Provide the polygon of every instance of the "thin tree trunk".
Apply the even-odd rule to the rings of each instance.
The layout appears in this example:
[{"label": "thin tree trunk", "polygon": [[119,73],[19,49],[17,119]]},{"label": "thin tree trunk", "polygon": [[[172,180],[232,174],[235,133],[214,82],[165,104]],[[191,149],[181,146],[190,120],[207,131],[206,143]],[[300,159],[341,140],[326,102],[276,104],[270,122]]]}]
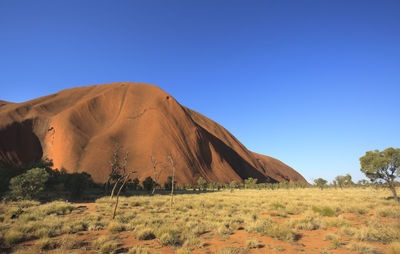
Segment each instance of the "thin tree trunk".
[{"label": "thin tree trunk", "polygon": [[119,189],[118,193],[117,194],[117,198],[114,210],[112,219],[114,219],[115,218],[118,205],[120,193],[122,189],[126,183],[128,178],[129,178],[129,176],[128,174],[125,178],[123,183]]},{"label": "thin tree trunk", "polygon": [[114,192],[117,186],[117,185],[120,181],[122,177],[118,178],[118,179],[114,185],[114,186],[111,193],[110,198],[111,200],[113,198]]},{"label": "thin tree trunk", "polygon": [[389,187],[393,194],[394,200],[397,202],[399,202],[399,199],[397,195],[396,189],[393,183],[394,182],[388,182]]},{"label": "thin tree trunk", "polygon": [[154,174],[154,182],[151,195],[154,195],[157,185],[158,181],[158,178],[159,174],[157,177],[157,169],[156,171],[157,161],[153,158],[155,157],[151,156],[152,164],[153,164]]},{"label": "thin tree trunk", "polygon": [[172,155],[170,155],[169,158],[173,171],[172,176],[172,186],[171,190],[170,207],[170,213],[172,210],[173,203],[174,187],[174,182],[175,172],[175,168],[173,160]]}]

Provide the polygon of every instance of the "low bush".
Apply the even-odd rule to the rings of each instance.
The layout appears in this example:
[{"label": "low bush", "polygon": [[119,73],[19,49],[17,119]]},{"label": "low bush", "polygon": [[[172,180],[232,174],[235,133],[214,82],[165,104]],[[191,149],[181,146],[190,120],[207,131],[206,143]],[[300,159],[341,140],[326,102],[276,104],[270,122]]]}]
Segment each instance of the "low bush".
[{"label": "low bush", "polygon": [[354,251],[361,254],[383,254],[383,251],[370,245],[363,243],[352,243],[347,246],[348,251],[349,250]]},{"label": "low bush", "polygon": [[18,200],[27,199],[37,199],[41,191],[43,191],[45,187],[45,183],[48,181],[49,175],[44,168],[34,168],[29,170],[25,173],[12,178],[11,178],[9,187],[10,189],[10,193],[11,197]]},{"label": "low bush", "polygon": [[103,237],[100,237],[94,241],[93,241],[91,246],[92,246],[93,249],[98,251],[101,253],[115,253],[115,252],[117,248],[117,242],[110,238],[105,236],[101,236]]},{"label": "low bush", "polygon": [[312,209],[315,213],[318,213],[323,216],[332,217],[336,215],[336,213],[332,208],[328,207],[319,207],[313,206]]},{"label": "low bush", "polygon": [[120,223],[121,222],[111,221],[108,226],[107,229],[112,233],[117,233],[125,230],[125,228],[124,224]]},{"label": "low bush", "polygon": [[255,249],[260,248],[260,245],[261,241],[257,239],[251,238],[249,238],[246,242],[246,247],[249,249]]},{"label": "low bush", "polygon": [[143,246],[137,245],[136,246],[129,249],[127,253],[128,254],[151,254],[151,252],[146,248],[141,247]]},{"label": "low bush", "polygon": [[288,223],[289,227],[290,227],[297,230],[314,230],[319,229],[324,227],[323,221],[321,219],[319,215],[313,212],[306,212],[301,218],[295,219],[290,219]]},{"label": "low bush", "polygon": [[136,239],[141,240],[150,240],[155,239],[155,234],[153,230],[149,228],[146,228],[142,229],[136,232]]}]

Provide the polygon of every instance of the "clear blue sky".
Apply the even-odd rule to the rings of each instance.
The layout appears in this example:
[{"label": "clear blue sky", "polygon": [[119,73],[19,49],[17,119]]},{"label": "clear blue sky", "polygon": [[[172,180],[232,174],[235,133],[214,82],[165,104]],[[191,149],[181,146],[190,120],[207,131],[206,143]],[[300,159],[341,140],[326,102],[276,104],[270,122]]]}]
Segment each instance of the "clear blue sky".
[{"label": "clear blue sky", "polygon": [[251,150],[278,158],[303,174],[308,181],[320,177],[331,180],[337,175],[351,174],[355,180],[362,179],[358,159],[369,150],[400,146],[400,1],[337,0],[293,1],[275,0],[197,0],[168,1],[138,0],[32,1],[0,0],[0,100],[20,102],[53,93],[66,88],[121,81],[141,82],[155,84],[171,94],[181,103],[209,117],[224,126]]}]

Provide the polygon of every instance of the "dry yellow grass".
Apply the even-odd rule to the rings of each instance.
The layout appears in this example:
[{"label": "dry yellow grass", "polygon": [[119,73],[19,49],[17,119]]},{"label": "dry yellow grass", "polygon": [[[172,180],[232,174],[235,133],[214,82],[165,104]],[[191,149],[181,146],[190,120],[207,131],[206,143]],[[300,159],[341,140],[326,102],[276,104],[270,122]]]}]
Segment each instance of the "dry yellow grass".
[{"label": "dry yellow grass", "polygon": [[[396,253],[400,239],[400,224],[395,222],[399,219],[399,204],[386,198],[391,194],[385,190],[369,188],[329,189],[322,190],[311,188],[304,189],[248,190],[225,191],[196,194],[180,194],[175,196],[172,212],[169,208],[169,196],[165,195],[121,197],[117,216],[113,222],[110,218],[114,201],[106,197],[98,199],[95,204],[95,212],[81,211],[72,204],[63,202],[54,202],[42,205],[36,202],[14,202],[1,204],[2,218],[0,222],[0,243],[7,251],[17,249],[21,242],[31,240],[40,239],[41,250],[51,249],[54,236],[61,240],[66,235],[89,230],[106,232],[106,236],[87,241],[85,249],[101,252],[114,252],[118,247],[117,242],[124,240],[118,238],[119,234],[130,232],[137,239],[141,241],[151,240],[161,248],[174,248],[182,253],[204,247],[205,235],[227,239],[240,230],[247,234],[248,243],[244,242],[241,247],[229,248],[221,248],[220,253],[238,253],[248,250],[252,251],[257,246],[254,234],[261,237],[267,236],[287,244],[295,244],[306,231],[323,230],[332,235],[325,237],[332,248],[344,248],[356,251],[378,252],[379,248],[371,249],[369,243],[379,244],[389,251]],[[82,248],[83,242],[76,239],[77,245],[61,247],[67,249]],[[149,251],[138,247],[130,251],[139,253]],[[348,237],[354,244],[350,245],[349,241],[340,241],[341,237]]]}]

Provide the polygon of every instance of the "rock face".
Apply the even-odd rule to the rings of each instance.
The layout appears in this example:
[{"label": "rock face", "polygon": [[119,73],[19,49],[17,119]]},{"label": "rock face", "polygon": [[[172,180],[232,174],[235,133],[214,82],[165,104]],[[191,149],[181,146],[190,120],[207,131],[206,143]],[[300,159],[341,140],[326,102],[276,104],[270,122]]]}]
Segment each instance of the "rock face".
[{"label": "rock face", "polygon": [[127,168],[138,171],[135,176],[142,180],[148,176],[154,176],[151,155],[159,162],[158,167],[161,171],[160,182],[164,182],[173,171],[167,162],[167,156],[171,154],[176,165],[176,179],[178,183],[195,183],[200,175],[209,181],[228,183],[233,180],[240,182],[249,177],[258,178],[259,182],[306,181],[300,174],[280,161],[270,157],[254,153],[246,149],[236,138],[220,125],[200,114],[181,105],[171,96],[156,86],[136,83],[115,83],[67,89],[60,92],[23,103],[11,103],[0,100],[0,162],[7,165],[17,165],[36,161],[42,158],[52,159],[55,168],[63,168],[70,172],[88,172],[96,182],[105,182],[110,172],[110,162],[117,143],[121,146],[121,153],[129,152]]}]

